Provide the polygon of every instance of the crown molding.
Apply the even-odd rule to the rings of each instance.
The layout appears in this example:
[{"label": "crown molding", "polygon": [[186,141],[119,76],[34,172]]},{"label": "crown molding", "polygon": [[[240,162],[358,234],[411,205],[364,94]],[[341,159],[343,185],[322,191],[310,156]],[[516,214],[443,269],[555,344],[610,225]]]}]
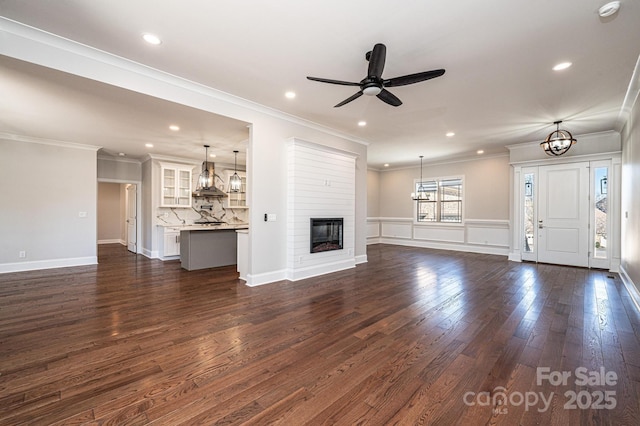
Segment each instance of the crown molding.
[{"label": "crown molding", "polygon": [[[69,68],[74,61],[66,61],[62,58],[71,56],[80,57],[94,65],[121,70],[134,75],[148,78],[187,91],[263,114],[309,128],[363,145],[368,146],[369,142],[346,133],[328,127],[257,103],[219,90],[124,58],[24,24],[4,17],[0,17],[0,29],[3,41],[0,45],[0,54],[45,66],[87,78],[97,79],[95,75],[90,77],[86,75],[87,64],[76,64],[73,70]],[[39,49],[25,49],[18,46],[24,46],[26,41],[34,43]],[[114,81],[99,80],[105,83],[123,87]],[[38,55],[43,49],[47,50],[47,55]],[[125,87],[130,90],[137,90],[130,87]]]},{"label": "crown molding", "polygon": [[141,164],[142,161],[140,159],[124,157],[114,157],[112,156],[99,153],[97,157],[98,160],[109,161],[119,162],[124,163],[128,163]]},{"label": "crown molding", "polygon": [[[469,157],[453,158],[449,157],[449,159],[445,160],[439,160],[435,159],[423,162],[423,166],[436,166],[468,162],[481,161],[489,159],[498,158],[509,157],[509,153],[498,153],[500,154],[478,155],[475,157]],[[377,169],[369,166],[368,170],[380,172],[387,172],[392,171],[412,169],[418,168],[420,167],[419,163],[414,165],[407,165],[395,167],[385,167],[381,169]]]},{"label": "crown molding", "polygon": [[628,121],[632,111],[633,107],[637,101],[640,91],[640,55],[637,61],[621,108],[617,120],[617,129],[620,133]]},{"label": "crown molding", "polygon": [[[542,141],[532,141],[528,142],[524,142],[515,144],[506,145],[505,147],[509,150],[530,147],[535,146],[539,146]],[[600,135],[620,134],[620,132],[613,130],[606,130],[606,131],[591,133],[573,135],[576,139],[583,138],[589,138]]]},{"label": "crown molding", "polygon": [[91,145],[83,144],[66,141],[57,140],[45,138],[32,137],[28,136],[11,134],[10,133],[0,132],[0,139],[11,141],[56,146],[75,149],[86,150],[97,152],[102,147]]}]

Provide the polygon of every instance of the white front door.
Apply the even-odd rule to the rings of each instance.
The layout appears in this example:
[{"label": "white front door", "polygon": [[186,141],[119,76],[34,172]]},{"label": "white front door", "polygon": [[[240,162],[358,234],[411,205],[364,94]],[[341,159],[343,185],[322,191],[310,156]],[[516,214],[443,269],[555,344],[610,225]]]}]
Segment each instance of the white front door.
[{"label": "white front door", "polygon": [[539,183],[537,220],[535,231],[537,235],[538,245],[537,258],[538,262],[589,267],[589,162],[574,163],[545,166],[538,167]]},{"label": "white front door", "polygon": [[137,206],[136,185],[130,183],[126,188],[126,205],[127,217],[126,221],[127,227],[127,247],[129,251],[137,253],[137,218],[136,214]]}]

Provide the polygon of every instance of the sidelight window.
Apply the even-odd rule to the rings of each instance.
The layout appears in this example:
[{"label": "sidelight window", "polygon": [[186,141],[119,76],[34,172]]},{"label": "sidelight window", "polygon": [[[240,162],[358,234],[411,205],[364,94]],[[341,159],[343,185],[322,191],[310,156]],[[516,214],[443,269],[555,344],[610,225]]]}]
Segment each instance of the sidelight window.
[{"label": "sidelight window", "polygon": [[526,173],[524,176],[524,243],[523,252],[535,252],[535,226],[534,185],[534,173]]},{"label": "sidelight window", "polygon": [[594,172],[594,193],[593,214],[594,232],[593,236],[594,246],[592,250],[594,258],[602,258],[606,259],[608,256],[607,252],[608,242],[607,228],[608,200],[608,167],[595,167]]}]

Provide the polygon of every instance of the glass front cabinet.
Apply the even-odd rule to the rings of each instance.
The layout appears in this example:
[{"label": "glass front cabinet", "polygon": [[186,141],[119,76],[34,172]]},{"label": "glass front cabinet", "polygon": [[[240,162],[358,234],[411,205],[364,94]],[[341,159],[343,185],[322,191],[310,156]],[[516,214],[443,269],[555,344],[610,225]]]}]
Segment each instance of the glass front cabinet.
[{"label": "glass front cabinet", "polygon": [[248,209],[246,194],[247,187],[246,172],[237,171],[242,183],[241,187],[239,192],[231,192],[229,183],[230,181],[230,177],[234,174],[234,170],[225,170],[224,173],[225,185],[225,189],[224,189],[228,196],[224,199],[225,207],[231,208],[242,209]]},{"label": "glass front cabinet", "polygon": [[191,208],[192,184],[192,166],[166,163],[161,163],[161,207],[174,207]]}]

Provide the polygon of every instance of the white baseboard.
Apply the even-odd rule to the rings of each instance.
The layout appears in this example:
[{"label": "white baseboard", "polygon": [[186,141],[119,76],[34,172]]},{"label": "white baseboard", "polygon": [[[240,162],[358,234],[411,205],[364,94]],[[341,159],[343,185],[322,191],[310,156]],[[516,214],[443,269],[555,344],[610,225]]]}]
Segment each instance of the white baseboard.
[{"label": "white baseboard", "polygon": [[247,274],[246,281],[246,286],[252,287],[266,284],[279,281],[287,280],[287,272],[284,268],[283,270],[274,271],[265,273],[257,274]]},{"label": "white baseboard", "polygon": [[476,253],[508,256],[509,252],[508,247],[490,246],[479,246],[466,244],[450,243],[440,243],[431,241],[398,239],[388,238],[380,238],[378,243],[386,244],[435,249],[447,250]]},{"label": "white baseboard", "polygon": [[286,269],[258,274],[248,274],[245,280],[247,286],[252,287],[271,283],[284,280],[293,282],[317,276],[324,275],[348,269],[354,268],[357,263],[366,263],[366,255],[339,261],[320,265],[312,266],[305,268],[299,268],[295,270]]},{"label": "white baseboard", "polygon": [[159,259],[159,252],[157,251],[152,251],[148,249],[144,248],[142,248],[142,250],[141,254],[148,258],[153,259]]},{"label": "white baseboard", "polygon": [[0,273],[6,273],[27,271],[36,270],[56,268],[79,266],[94,265],[98,263],[97,256],[89,256],[86,257],[58,259],[24,262],[0,264]]},{"label": "white baseboard", "polygon": [[512,252],[508,254],[508,259],[509,261],[518,262],[522,262],[521,254],[518,252]]},{"label": "white baseboard", "polygon": [[621,264],[621,259],[619,258],[615,258],[615,257],[611,259],[610,267],[609,271],[611,272],[618,273],[620,272]]},{"label": "white baseboard", "polygon": [[627,291],[629,294],[638,312],[640,312],[640,293],[637,286],[635,284],[631,279],[622,265],[619,265],[619,274]]},{"label": "white baseboard", "polygon": [[355,263],[356,265],[366,263],[368,262],[366,253],[365,255],[360,255],[355,257]]},{"label": "white baseboard", "polygon": [[304,279],[327,274],[355,267],[355,258],[352,258],[344,260],[301,268],[295,268],[297,269],[287,271],[287,278],[291,281],[296,281]]},{"label": "white baseboard", "polygon": [[122,245],[126,245],[124,241],[125,240],[117,239],[106,239],[104,240],[99,240],[98,239],[97,244],[113,244],[118,243]]}]

